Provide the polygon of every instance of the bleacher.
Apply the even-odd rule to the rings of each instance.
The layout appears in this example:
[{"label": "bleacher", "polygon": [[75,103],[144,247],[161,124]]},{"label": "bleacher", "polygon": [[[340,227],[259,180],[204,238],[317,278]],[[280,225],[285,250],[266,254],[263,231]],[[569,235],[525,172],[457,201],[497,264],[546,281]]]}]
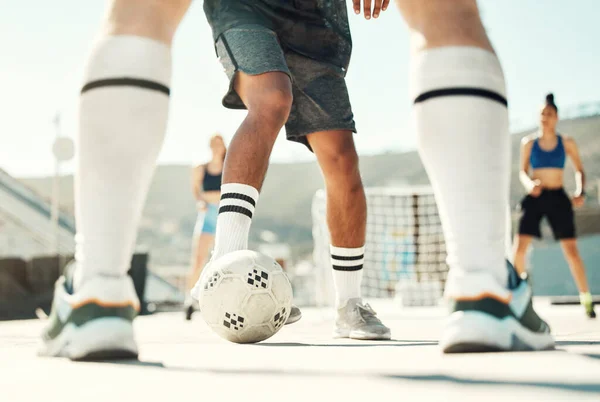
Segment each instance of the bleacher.
[{"label": "bleacher", "polygon": [[[51,205],[49,201],[0,168],[0,319],[35,317],[35,311],[38,307],[48,311],[50,306],[53,284],[66,264],[71,260],[75,250],[75,220],[72,214],[64,210],[59,211],[57,231],[51,221]],[[181,302],[183,296],[179,289],[147,270],[148,254],[138,252],[134,257],[130,273],[134,278],[139,295],[144,297],[144,307],[149,303],[158,304]]]}]

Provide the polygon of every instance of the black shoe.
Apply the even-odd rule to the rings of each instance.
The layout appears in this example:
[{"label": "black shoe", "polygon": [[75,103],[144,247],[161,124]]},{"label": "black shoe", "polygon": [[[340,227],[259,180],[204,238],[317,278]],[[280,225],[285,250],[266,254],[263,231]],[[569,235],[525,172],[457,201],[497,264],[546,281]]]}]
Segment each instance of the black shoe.
[{"label": "black shoe", "polygon": [[195,310],[193,304],[189,304],[189,305],[184,306],[185,318],[187,321],[191,320],[193,314]]}]

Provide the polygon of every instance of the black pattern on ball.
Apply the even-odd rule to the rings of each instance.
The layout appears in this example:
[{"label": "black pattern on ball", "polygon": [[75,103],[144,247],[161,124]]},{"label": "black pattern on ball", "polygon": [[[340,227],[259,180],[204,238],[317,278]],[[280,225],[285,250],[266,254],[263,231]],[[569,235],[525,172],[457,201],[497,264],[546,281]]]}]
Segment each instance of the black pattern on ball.
[{"label": "black pattern on ball", "polygon": [[244,317],[236,315],[237,314],[226,312],[223,324],[226,328],[236,330],[236,331],[241,330],[244,326],[244,321],[245,321]]},{"label": "black pattern on ball", "polygon": [[218,281],[220,277],[220,275],[218,271],[214,271],[211,275],[209,279],[205,282],[204,287],[205,290],[211,289],[215,286]]},{"label": "black pattern on ball", "polygon": [[273,318],[273,322],[276,329],[278,329],[284,324],[287,319],[287,314],[286,308],[283,308],[280,312],[276,313],[274,317]]},{"label": "black pattern on ball", "polygon": [[269,279],[269,274],[264,271],[258,271],[257,269],[253,269],[253,271],[248,274],[247,282],[248,284],[257,288],[267,288]]}]

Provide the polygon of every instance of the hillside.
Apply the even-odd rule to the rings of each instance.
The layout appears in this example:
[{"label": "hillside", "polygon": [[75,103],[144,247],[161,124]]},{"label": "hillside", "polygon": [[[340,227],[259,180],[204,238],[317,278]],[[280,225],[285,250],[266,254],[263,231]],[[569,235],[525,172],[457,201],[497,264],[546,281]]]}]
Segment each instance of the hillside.
[{"label": "hillside", "polygon": [[[310,206],[315,191],[322,187],[322,177],[316,163],[295,163],[291,164],[273,164],[270,168],[256,212],[251,237],[256,242],[261,231],[269,230],[278,234],[281,239],[294,245],[296,253],[310,251],[312,244]],[[195,207],[189,190],[190,170],[188,166],[160,166],[157,170],[144,211],[144,219],[140,235],[140,242],[153,250],[153,260],[162,264],[186,264],[188,260],[189,242],[195,219]],[[417,153],[413,151],[404,153],[394,153],[361,157],[361,168],[364,184],[369,187],[376,186],[413,185],[426,184],[428,180]],[[588,179],[589,203],[598,205],[597,189],[600,170],[600,116],[562,121],[559,127],[560,132],[573,136],[578,143]],[[512,148],[512,172],[511,205],[515,206],[524,194],[518,179],[518,151],[521,137],[530,132],[523,132],[511,136]],[[23,179],[26,184],[43,194],[50,195],[52,181],[48,178]],[[65,201],[64,206],[68,209],[72,209],[72,177],[65,177],[61,183],[61,193]],[[574,177],[572,166],[567,166],[566,185],[568,189],[574,189]]]}]

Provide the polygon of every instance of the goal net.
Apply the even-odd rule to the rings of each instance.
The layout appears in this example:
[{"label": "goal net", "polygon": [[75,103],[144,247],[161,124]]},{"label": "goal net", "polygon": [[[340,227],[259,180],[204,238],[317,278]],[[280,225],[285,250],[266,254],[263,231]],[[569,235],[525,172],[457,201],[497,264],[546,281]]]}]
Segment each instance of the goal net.
[{"label": "goal net", "polygon": [[[362,290],[364,297],[377,298],[396,298],[404,305],[435,305],[441,299],[448,270],[446,263],[446,249],[438,211],[432,189],[428,187],[408,187],[404,188],[366,188],[367,208],[367,222],[366,245]],[[313,255],[317,271],[316,283],[317,287],[316,302],[320,305],[329,305],[333,303],[334,293],[329,247],[330,239],[326,221],[326,198],[323,190],[319,190],[314,196],[312,208],[314,248]]]}]

